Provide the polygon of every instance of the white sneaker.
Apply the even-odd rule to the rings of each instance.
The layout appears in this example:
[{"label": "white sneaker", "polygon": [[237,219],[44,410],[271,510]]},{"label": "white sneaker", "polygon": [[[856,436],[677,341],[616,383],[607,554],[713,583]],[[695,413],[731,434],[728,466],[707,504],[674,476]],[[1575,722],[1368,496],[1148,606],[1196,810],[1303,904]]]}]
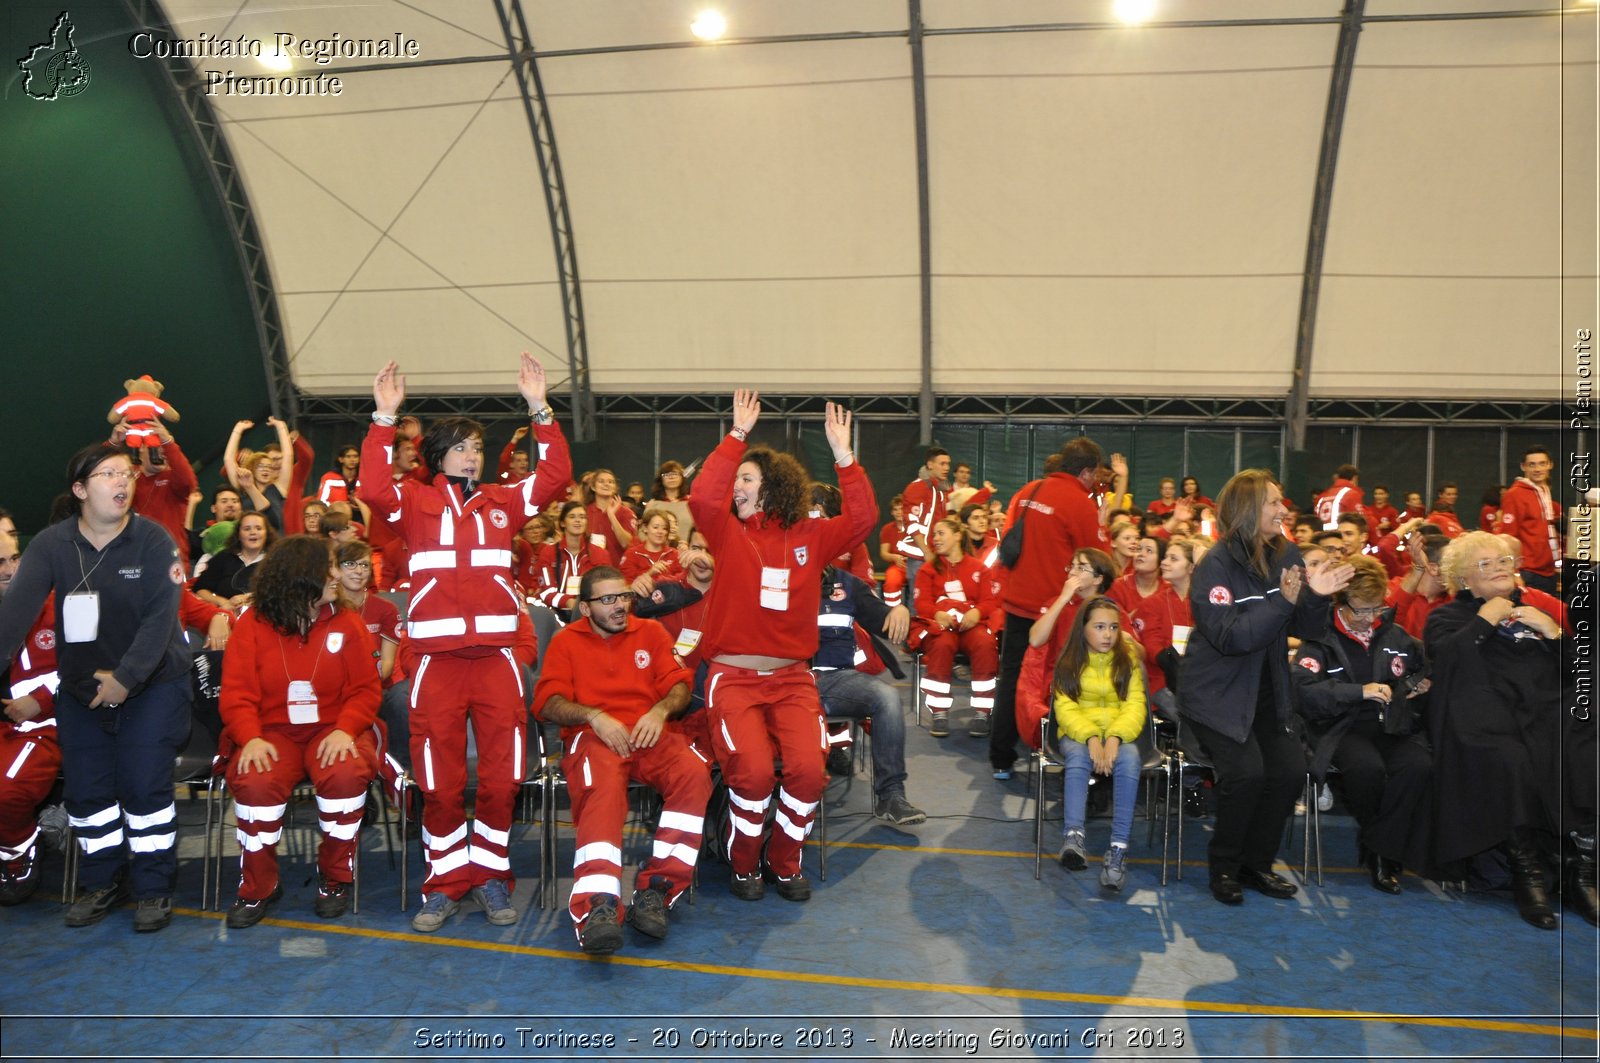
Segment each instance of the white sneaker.
[{"label": "white sneaker", "polygon": [[1318,791],[1316,801],[1319,812],[1328,812],[1333,808],[1334,801],[1329,784],[1323,783]]}]

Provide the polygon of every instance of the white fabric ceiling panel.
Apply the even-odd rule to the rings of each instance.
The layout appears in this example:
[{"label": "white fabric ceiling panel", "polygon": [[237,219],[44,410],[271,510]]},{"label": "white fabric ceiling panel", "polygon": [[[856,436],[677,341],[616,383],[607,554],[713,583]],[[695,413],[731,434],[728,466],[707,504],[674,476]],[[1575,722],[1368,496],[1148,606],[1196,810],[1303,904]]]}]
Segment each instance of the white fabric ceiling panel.
[{"label": "white fabric ceiling panel", "polygon": [[945,393],[997,393],[1234,395],[1284,392],[1289,386],[1293,340],[1299,278],[1084,278],[1068,284],[1041,278],[941,280],[935,283],[936,333],[935,390]]},{"label": "white fabric ceiling panel", "polygon": [[[1073,392],[1090,372],[1105,390],[1136,391],[1153,379],[1180,393],[1280,389],[1288,379],[1320,127],[1336,30],[1320,26],[1239,28],[1139,34],[1099,31],[936,38],[928,41],[934,270],[941,279],[935,306],[936,389]],[[970,360],[974,345],[994,356],[980,367]],[[1134,351],[1146,378],[1123,372]],[[1231,370],[1225,386],[1215,378],[1219,365]]]},{"label": "white fabric ceiling panel", "polygon": [[605,351],[590,358],[595,392],[718,392],[740,387],[835,394],[915,391],[919,387],[918,286],[914,278],[822,280],[782,284],[738,283],[585,284],[586,309],[591,325],[591,351]]},{"label": "white fabric ceiling panel", "polygon": [[[695,366],[700,375],[667,374],[676,390],[720,390],[759,377],[766,386],[843,371],[870,389],[891,378],[917,380],[916,217],[910,87],[903,42],[857,41],[830,47],[790,45],[646,53],[607,59],[552,60],[545,65],[583,275],[592,378],[596,390],[628,390],[635,379],[662,379],[664,366]],[[870,363],[885,377],[861,372]]]},{"label": "white fabric ceiling panel", "polygon": [[[1312,377],[1313,394],[1371,393],[1461,395],[1553,393],[1556,389],[1527,370],[1530,363],[1558,371],[1558,362],[1540,359],[1540,336],[1553,335],[1560,325],[1563,144],[1561,19],[1531,18],[1474,22],[1370,25],[1362,32],[1332,206]],[[1585,134],[1568,125],[1566,151],[1593,156],[1593,111]]]}]

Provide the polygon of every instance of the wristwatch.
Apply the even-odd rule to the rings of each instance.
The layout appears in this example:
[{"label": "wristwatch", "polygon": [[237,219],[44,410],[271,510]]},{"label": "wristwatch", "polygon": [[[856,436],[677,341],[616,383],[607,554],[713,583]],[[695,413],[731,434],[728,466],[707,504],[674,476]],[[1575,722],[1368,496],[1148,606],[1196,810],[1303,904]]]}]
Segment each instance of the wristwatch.
[{"label": "wristwatch", "polygon": [[553,408],[547,404],[537,408],[530,408],[529,413],[533,422],[537,424],[544,425],[552,423],[555,419]]}]

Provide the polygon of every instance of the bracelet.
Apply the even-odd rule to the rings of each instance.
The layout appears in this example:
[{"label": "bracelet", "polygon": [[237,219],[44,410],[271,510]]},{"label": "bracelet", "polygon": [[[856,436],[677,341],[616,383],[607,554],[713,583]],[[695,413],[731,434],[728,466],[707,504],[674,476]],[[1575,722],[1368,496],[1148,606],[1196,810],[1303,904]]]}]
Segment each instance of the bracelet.
[{"label": "bracelet", "polygon": [[733,426],[728,433],[738,440],[742,442],[746,441],[748,437],[748,431],[738,426]]},{"label": "bracelet", "polygon": [[394,415],[385,415],[375,412],[372,414],[372,422],[376,425],[384,427],[394,427],[397,423],[398,418]]},{"label": "bracelet", "polygon": [[849,451],[841,458],[836,457],[835,462],[836,466],[841,467],[846,467],[855,462],[855,456],[853,451]]},{"label": "bracelet", "polygon": [[554,412],[551,406],[546,404],[536,408],[530,406],[529,413],[530,418],[535,424],[546,425],[554,422]]}]

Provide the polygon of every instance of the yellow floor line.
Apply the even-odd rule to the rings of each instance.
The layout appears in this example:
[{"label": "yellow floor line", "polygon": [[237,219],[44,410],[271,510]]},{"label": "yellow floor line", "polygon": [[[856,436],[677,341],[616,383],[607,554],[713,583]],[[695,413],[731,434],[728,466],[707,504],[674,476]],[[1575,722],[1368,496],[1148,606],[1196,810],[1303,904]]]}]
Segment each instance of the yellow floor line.
[{"label": "yellow floor line", "polygon": [[[590,957],[581,952],[396,931],[389,931],[268,917],[262,924],[304,931],[406,943],[710,975],[881,990],[1032,1000],[1060,1003],[1139,1008],[1164,1012],[1191,1012],[1372,1022],[1568,1037],[1597,1040],[1597,1030],[1477,1018],[1423,1016],[1386,1013],[1077,993],[1009,987],[973,986],[691,963],[625,956]],[[224,918],[224,913],[174,907],[173,914],[212,920]]]}]

